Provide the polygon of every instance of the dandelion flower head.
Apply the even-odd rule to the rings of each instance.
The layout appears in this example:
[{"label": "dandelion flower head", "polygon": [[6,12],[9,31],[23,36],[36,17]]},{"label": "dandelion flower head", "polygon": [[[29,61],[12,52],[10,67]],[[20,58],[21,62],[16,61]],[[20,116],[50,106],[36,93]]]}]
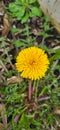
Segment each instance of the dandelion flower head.
[{"label": "dandelion flower head", "polygon": [[16,59],[16,70],[17,68],[18,72],[21,72],[21,76],[24,78],[27,78],[33,80],[39,79],[45,76],[45,74],[49,66],[49,61],[47,55],[48,54],[45,54],[44,50],[41,49],[37,47],[33,46],[34,47],[31,47],[21,50],[18,55]]}]

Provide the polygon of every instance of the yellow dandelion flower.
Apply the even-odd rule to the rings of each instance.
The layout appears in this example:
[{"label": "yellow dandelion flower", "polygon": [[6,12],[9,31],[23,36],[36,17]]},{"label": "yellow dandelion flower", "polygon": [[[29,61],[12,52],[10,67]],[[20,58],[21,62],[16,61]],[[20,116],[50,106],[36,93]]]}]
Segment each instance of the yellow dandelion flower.
[{"label": "yellow dandelion flower", "polygon": [[48,54],[45,54],[44,50],[43,50],[39,48],[34,46],[35,47],[31,47],[24,49],[20,52],[19,53],[16,59],[16,67],[19,73],[20,72],[21,72],[21,76],[24,78],[26,78],[34,80],[39,79],[45,76],[45,72],[47,71],[49,65],[49,61],[47,55]]}]

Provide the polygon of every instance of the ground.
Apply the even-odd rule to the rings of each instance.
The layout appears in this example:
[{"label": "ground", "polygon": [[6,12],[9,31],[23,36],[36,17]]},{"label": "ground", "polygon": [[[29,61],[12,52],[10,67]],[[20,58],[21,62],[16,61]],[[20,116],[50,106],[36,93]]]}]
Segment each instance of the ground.
[{"label": "ground", "polygon": [[[41,12],[42,13],[41,17],[35,16],[31,18],[29,18],[26,22],[22,24],[21,21],[14,18],[11,15],[8,8],[10,3],[15,1],[9,0],[4,0],[0,2],[0,50],[0,116],[1,114],[0,121],[0,130],[4,129],[7,130],[55,130],[59,130],[60,128],[60,117],[59,119],[60,113],[60,65],[60,35],[56,30],[51,24],[51,21]],[[17,71],[15,65],[16,61],[16,57],[21,50],[28,47],[32,47],[30,46],[36,46],[44,50],[47,54],[50,62],[50,66],[49,69],[44,78],[38,81],[32,81],[32,84],[34,93],[32,94],[32,98],[30,102],[28,99],[28,88],[29,80],[27,79],[23,79]],[[37,101],[34,100],[37,95]]]}]

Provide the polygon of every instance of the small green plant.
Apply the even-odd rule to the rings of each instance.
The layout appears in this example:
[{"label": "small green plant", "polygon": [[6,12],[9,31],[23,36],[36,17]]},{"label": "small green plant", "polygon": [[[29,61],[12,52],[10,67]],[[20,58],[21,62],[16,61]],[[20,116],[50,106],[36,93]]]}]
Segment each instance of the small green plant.
[{"label": "small green plant", "polygon": [[50,19],[49,18],[45,16],[44,19],[43,27],[43,31],[39,32],[40,34],[41,35],[42,35],[44,39],[48,38],[54,36],[50,34],[49,35],[48,31],[53,29],[54,28],[49,26],[51,25],[49,25]]},{"label": "small green plant", "polygon": [[21,29],[16,28],[12,27],[11,26],[11,30],[13,34],[14,35],[17,31],[17,33],[21,33],[23,38],[23,36],[27,37],[24,39],[25,38],[16,39],[18,40],[13,39],[12,42],[13,46],[14,44],[16,48],[25,47],[29,47],[33,45],[34,45],[34,43],[36,39],[36,37],[31,38],[30,35],[34,34],[33,33],[31,30],[30,26],[26,25],[25,28]]},{"label": "small green plant", "polygon": [[39,8],[38,9],[39,6],[36,0],[16,0],[16,1],[9,4],[9,10],[13,18],[14,17],[18,19],[16,20],[21,20],[21,23],[23,23],[27,22],[28,18],[30,18],[36,16],[41,17],[42,14]]}]

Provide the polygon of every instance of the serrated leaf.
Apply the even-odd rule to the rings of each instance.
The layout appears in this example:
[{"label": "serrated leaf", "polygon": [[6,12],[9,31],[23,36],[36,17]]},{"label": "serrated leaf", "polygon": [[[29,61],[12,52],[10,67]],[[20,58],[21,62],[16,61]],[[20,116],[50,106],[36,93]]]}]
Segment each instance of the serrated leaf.
[{"label": "serrated leaf", "polygon": [[11,30],[14,34],[15,33],[20,31],[20,29],[12,27]]},{"label": "serrated leaf", "polygon": [[19,9],[15,16],[16,16],[19,21],[23,16],[25,12],[25,9],[21,7],[18,7]]},{"label": "serrated leaf", "polygon": [[31,11],[30,17],[37,16],[41,17],[42,15],[42,14],[39,8],[37,7],[33,7],[32,6]]},{"label": "serrated leaf", "polygon": [[14,2],[14,3],[9,4],[9,9],[11,13],[12,16],[17,18],[19,21],[21,19],[25,12],[25,7],[22,7],[18,5]]},{"label": "serrated leaf", "polygon": [[24,23],[28,20],[29,16],[28,12],[22,19],[21,23],[23,24]]},{"label": "serrated leaf", "polygon": [[15,1],[19,4],[25,3],[25,0],[17,0]]},{"label": "serrated leaf", "polygon": [[60,48],[56,50],[55,59],[60,59]]},{"label": "serrated leaf", "polygon": [[14,44],[17,46],[15,47],[21,47],[25,45],[24,43],[19,40],[16,40]]},{"label": "serrated leaf", "polygon": [[17,12],[19,10],[17,5],[13,2],[14,3],[10,3],[9,5],[9,9],[13,14],[13,12]]},{"label": "serrated leaf", "polygon": [[29,0],[30,5],[31,4],[35,2],[37,0]]}]

